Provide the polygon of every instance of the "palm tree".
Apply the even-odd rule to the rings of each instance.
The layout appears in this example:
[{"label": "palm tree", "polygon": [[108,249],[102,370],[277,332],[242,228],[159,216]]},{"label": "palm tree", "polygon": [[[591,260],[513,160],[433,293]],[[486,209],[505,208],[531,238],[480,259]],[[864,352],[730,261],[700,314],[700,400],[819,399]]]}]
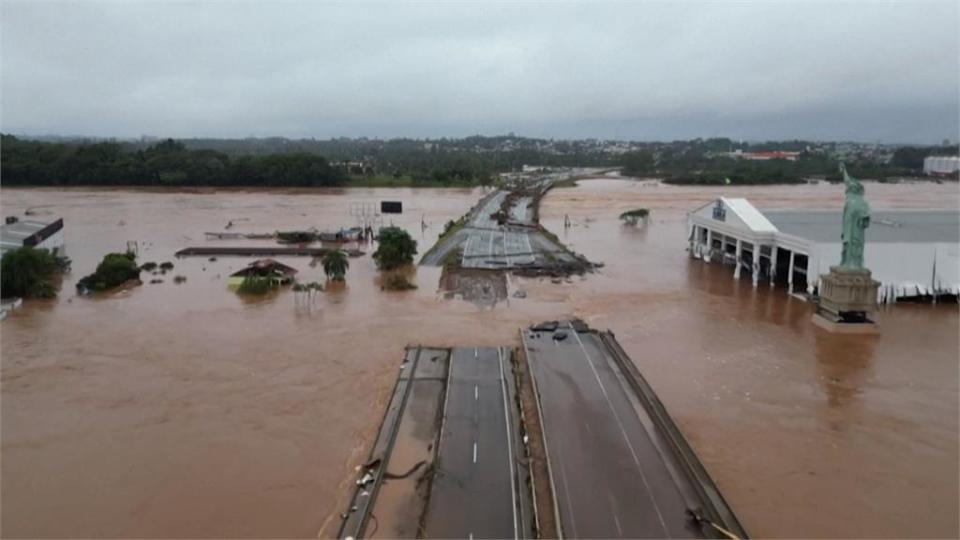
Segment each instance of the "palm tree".
[{"label": "palm tree", "polygon": [[346,272],[349,267],[349,262],[346,253],[338,248],[327,252],[322,259],[323,269],[328,278],[334,281],[344,281]]}]

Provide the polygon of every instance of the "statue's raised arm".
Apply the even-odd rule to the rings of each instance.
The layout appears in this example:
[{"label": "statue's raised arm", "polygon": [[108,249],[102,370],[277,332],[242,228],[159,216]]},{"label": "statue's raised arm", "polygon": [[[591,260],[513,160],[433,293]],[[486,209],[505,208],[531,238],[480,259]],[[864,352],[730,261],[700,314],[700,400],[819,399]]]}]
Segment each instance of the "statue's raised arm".
[{"label": "statue's raised arm", "polygon": [[859,184],[859,181],[851,176],[849,174],[846,167],[844,162],[840,162],[839,165],[840,172],[842,173],[845,186],[849,186],[853,184]]}]

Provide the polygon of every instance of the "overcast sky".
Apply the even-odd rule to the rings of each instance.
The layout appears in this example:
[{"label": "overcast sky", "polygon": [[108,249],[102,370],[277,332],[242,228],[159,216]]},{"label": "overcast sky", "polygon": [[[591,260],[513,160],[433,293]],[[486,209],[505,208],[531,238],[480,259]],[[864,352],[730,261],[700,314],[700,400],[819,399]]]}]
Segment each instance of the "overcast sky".
[{"label": "overcast sky", "polygon": [[958,1],[842,2],[829,1],[536,3],[214,2],[18,2],[2,0],[2,102],[0,128],[7,133],[136,136],[426,137],[506,134],[562,138],[587,137],[651,140],[719,136],[750,139],[794,138],[925,143],[957,138],[960,130],[960,57]]}]

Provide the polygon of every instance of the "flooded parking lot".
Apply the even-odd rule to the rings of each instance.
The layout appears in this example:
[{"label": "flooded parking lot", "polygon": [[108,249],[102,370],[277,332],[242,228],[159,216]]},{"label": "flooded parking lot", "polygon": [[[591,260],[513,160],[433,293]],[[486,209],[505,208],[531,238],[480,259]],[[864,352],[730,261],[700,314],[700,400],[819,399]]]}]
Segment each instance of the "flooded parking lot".
[{"label": "flooded parking lot", "polygon": [[[518,328],[543,320],[580,317],[596,328],[610,328],[664,401],[750,533],[755,536],[957,536],[958,312],[956,305],[896,305],[877,314],[883,332],[877,337],[834,336],[815,329],[809,322],[811,306],[776,289],[733,280],[730,268],[690,259],[686,253],[685,212],[719,195],[721,190],[603,179],[548,193],[539,212],[542,224],[572,249],[606,265],[595,273],[560,283],[510,276],[508,288],[527,293],[487,307],[439,295],[440,268],[417,267],[414,292],[384,292],[370,255],[351,260],[345,288],[332,288],[306,304],[287,289],[252,301],[227,290],[226,277],[250,260],[231,257],[174,259],[173,253],[188,245],[206,245],[205,231],[265,231],[352,226],[351,203],[403,200],[405,213],[393,218],[428,250],[448,220],[460,218],[484,193],[480,190],[317,190],[185,192],[94,190],[2,190],[4,215],[36,212],[64,218],[67,248],[74,264],[57,301],[28,303],[2,323],[2,533],[7,536],[95,536],[306,537],[331,534],[355,468],[367,455],[406,344],[426,343],[436,346],[519,344]],[[128,240],[140,242],[140,261],[174,261],[175,269],[163,281],[100,297],[75,297],[73,284],[110,251],[123,251]],[[723,194],[747,197],[760,208],[840,207],[842,186],[724,188]],[[873,208],[956,206],[957,185],[866,185]],[[642,206],[653,211],[646,227],[623,227],[617,218],[621,211]],[[323,280],[322,270],[307,258],[280,258],[300,271],[301,281]],[[172,275],[187,276],[185,284],[172,284]]]}]

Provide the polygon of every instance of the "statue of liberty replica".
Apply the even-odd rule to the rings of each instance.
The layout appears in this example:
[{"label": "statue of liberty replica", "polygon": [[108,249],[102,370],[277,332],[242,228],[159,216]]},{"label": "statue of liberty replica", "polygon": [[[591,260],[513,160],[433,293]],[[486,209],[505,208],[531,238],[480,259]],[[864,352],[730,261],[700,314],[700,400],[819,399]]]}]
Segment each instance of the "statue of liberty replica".
[{"label": "statue of liberty replica", "polygon": [[844,164],[840,163],[840,170],[844,177],[845,197],[841,235],[842,248],[840,265],[831,267],[829,273],[821,276],[820,293],[817,311],[813,317],[814,323],[830,331],[850,333],[874,333],[877,329],[868,316],[876,309],[879,282],[873,280],[870,270],[864,268],[864,251],[867,229],[870,224],[870,207],[864,197],[864,188],[861,182],[849,175]]}]

